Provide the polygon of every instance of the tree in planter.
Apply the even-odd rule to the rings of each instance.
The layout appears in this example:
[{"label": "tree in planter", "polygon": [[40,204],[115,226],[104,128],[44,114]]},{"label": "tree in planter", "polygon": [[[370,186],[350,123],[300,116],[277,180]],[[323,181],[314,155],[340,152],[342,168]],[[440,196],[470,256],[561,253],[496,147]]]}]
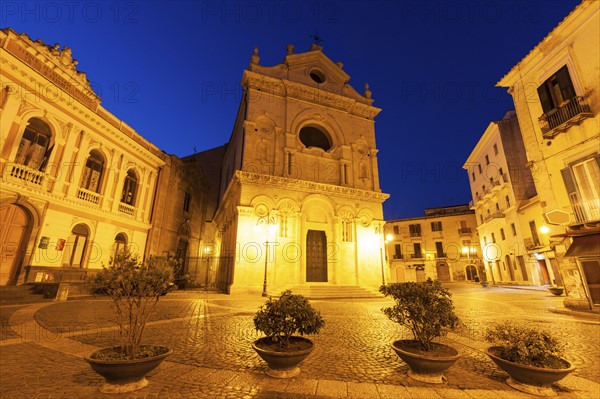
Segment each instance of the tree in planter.
[{"label": "tree in planter", "polygon": [[380,291],[386,296],[391,296],[395,302],[394,306],[382,309],[383,313],[391,320],[410,330],[413,336],[414,340],[397,340],[393,342],[392,348],[401,359],[410,366],[409,376],[416,380],[431,383],[443,383],[443,372],[456,362],[460,355],[457,350],[447,345],[432,342],[434,339],[445,335],[459,325],[460,321],[454,310],[450,292],[442,288],[440,282],[429,279],[425,282],[420,283],[412,282],[391,284],[380,287]]},{"label": "tree in planter", "polygon": [[459,325],[460,321],[458,317],[454,312],[454,307],[451,297],[451,293],[446,289],[442,288],[440,282],[429,280],[423,283],[410,282],[385,285],[380,287],[380,292],[387,296],[391,296],[395,301],[395,306],[382,309],[383,313],[391,320],[407,328],[412,332],[414,340],[418,342],[421,350],[430,352],[434,347],[433,339],[443,336],[449,331],[453,330]]},{"label": "tree in planter", "polygon": [[562,344],[553,336],[549,332],[541,330],[535,327],[521,326],[510,322],[506,322],[487,329],[485,340],[497,346],[496,354],[503,359],[513,362],[535,367],[561,369],[565,367],[563,348]]},{"label": "tree in planter", "polygon": [[286,290],[275,300],[271,298],[262,306],[253,319],[256,330],[262,332],[267,336],[256,341],[251,345],[261,358],[266,361],[269,367],[266,371],[267,375],[277,378],[289,378],[297,375],[301,372],[298,366],[310,353],[314,346],[313,342],[306,338],[294,335],[317,334],[324,325],[324,321],[319,313],[311,306],[306,298],[300,295],[294,295],[290,290]]},{"label": "tree in planter", "polygon": [[94,289],[109,296],[113,302],[117,322],[119,329],[119,350],[107,350],[97,353],[96,358],[129,359],[152,356],[147,349],[141,352],[140,345],[146,324],[160,297],[174,288],[173,281],[173,270],[177,262],[173,259],[161,258],[157,257],[149,258],[146,263],[141,263],[136,256],[123,252],[116,255],[108,268],[104,267],[95,277],[93,283]]},{"label": "tree in planter", "polygon": [[314,309],[309,303],[307,299],[301,295],[296,295],[292,294],[291,290],[285,290],[281,295],[279,299],[274,300],[271,298],[264,304],[256,314],[253,319],[256,330],[264,333],[270,342],[277,344],[277,349],[284,350],[290,346],[290,338],[295,334],[305,335],[306,334],[317,334],[324,325],[324,321],[319,312]]},{"label": "tree in planter", "polygon": [[575,369],[564,357],[562,344],[548,332],[539,329],[533,326],[522,326],[508,322],[504,322],[488,329],[486,333],[486,340],[495,345],[487,349],[488,356],[503,370],[511,376],[506,380],[507,384],[518,390],[536,395],[547,396],[556,396],[555,392],[551,389],[551,385],[566,376]]}]

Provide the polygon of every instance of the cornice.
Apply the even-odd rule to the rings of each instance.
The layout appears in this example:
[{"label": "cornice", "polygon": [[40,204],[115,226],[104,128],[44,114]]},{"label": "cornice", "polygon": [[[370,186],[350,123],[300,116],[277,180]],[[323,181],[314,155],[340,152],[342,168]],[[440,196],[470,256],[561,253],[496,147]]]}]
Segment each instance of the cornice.
[{"label": "cornice", "polygon": [[[38,87],[45,87],[53,83],[33,69],[24,67],[20,60],[0,54],[0,69],[4,78],[2,82],[3,86],[10,85],[18,86],[10,89],[9,94],[20,98],[20,104],[19,115],[30,109],[43,109],[38,101],[31,105],[31,99],[42,99],[73,119],[72,121],[60,120],[63,123],[75,122],[83,128],[87,127],[101,135],[106,135],[116,144],[121,143],[121,150],[128,150],[137,157],[145,159],[152,165],[161,166],[165,164],[163,152],[153,144],[144,138],[125,123],[114,116],[99,105],[93,110],[73,97],[68,93],[55,97],[46,96],[53,91],[35,89]],[[0,47],[0,53],[6,51]],[[13,73],[18,79],[12,76]],[[132,144],[138,147],[137,150]]]},{"label": "cornice", "polygon": [[277,188],[283,190],[309,192],[313,194],[334,195],[345,198],[360,199],[382,203],[391,196],[385,193],[340,186],[304,180],[275,176],[242,171],[237,170],[233,177],[242,184],[252,184],[264,187]]},{"label": "cornice", "polygon": [[382,109],[361,103],[354,99],[337,94],[284,79],[282,80],[270,77],[246,70],[243,75],[242,84],[245,87],[258,90],[272,96],[288,97],[337,109],[362,118],[373,119]]}]

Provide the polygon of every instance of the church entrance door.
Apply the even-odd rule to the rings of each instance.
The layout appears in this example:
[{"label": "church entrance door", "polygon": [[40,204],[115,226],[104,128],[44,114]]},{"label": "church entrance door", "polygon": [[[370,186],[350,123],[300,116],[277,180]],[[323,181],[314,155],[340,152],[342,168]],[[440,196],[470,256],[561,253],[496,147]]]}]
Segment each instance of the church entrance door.
[{"label": "church entrance door", "polygon": [[307,230],[306,247],[306,282],[328,282],[327,273],[327,239],[324,231],[312,230]]}]

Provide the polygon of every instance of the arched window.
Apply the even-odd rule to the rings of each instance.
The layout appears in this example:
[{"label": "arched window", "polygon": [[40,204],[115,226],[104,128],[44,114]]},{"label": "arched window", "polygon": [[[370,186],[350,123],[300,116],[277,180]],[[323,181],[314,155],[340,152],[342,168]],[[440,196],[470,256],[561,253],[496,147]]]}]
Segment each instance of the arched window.
[{"label": "arched window", "polygon": [[15,163],[24,165],[35,170],[43,170],[46,164],[52,149],[50,145],[52,135],[49,126],[44,122],[37,118],[31,118],[28,122],[19,145],[15,159]]},{"label": "arched window", "polygon": [[305,126],[300,130],[299,134],[300,142],[307,147],[315,147],[320,148],[324,151],[330,150],[332,146],[332,143],[328,133],[320,128],[313,126]]},{"label": "arched window", "polygon": [[89,235],[89,231],[86,225],[82,224],[78,224],[72,229],[71,234],[67,241],[63,254],[63,266],[76,267],[84,267],[83,263],[87,240]]},{"label": "arched window", "polygon": [[127,173],[127,175],[125,178],[121,200],[121,202],[134,207],[135,202],[138,183],[138,179],[134,171],[130,169]]},{"label": "arched window", "polygon": [[125,235],[126,234],[120,233],[116,235],[114,245],[113,259],[115,259],[118,254],[123,252],[126,248],[127,244],[127,239]]},{"label": "arched window", "polygon": [[100,187],[102,175],[104,167],[104,160],[100,153],[94,150],[92,150],[89,155],[82,175],[81,188],[98,193],[100,192]]}]

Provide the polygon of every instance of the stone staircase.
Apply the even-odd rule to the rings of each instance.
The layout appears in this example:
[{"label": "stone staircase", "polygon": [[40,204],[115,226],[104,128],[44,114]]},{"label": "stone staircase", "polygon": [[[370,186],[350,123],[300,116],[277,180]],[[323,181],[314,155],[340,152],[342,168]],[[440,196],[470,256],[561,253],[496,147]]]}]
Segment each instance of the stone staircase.
[{"label": "stone staircase", "polygon": [[383,296],[379,292],[358,286],[319,285],[298,285],[291,288],[293,294],[300,294],[310,299],[342,299],[365,298],[382,298]]}]

